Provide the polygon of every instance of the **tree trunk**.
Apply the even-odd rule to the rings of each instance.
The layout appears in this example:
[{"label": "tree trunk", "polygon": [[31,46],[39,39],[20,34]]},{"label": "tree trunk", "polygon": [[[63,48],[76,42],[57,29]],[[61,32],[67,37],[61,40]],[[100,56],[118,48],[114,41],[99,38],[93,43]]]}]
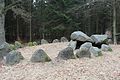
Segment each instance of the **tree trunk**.
[{"label": "tree trunk", "polygon": [[31,43],[32,39],[32,30],[31,19],[30,20],[30,38],[29,40]]},{"label": "tree trunk", "polygon": [[96,33],[99,34],[99,21],[98,23],[99,20],[97,14],[96,15]]},{"label": "tree trunk", "polygon": [[[0,3],[0,62],[3,58],[3,52],[4,54],[3,50],[4,52],[3,47],[2,45],[5,43],[5,36],[4,23],[5,17],[3,13],[2,14],[2,10],[4,7],[4,0],[1,0]],[[2,46],[2,47],[1,48],[1,46]]]},{"label": "tree trunk", "polygon": [[32,6],[31,0],[30,1],[30,18],[31,16],[30,21],[30,31],[29,35],[30,37],[29,42],[33,41],[32,40],[32,10],[31,12],[32,8],[31,4]]},{"label": "tree trunk", "polygon": [[116,31],[116,0],[114,0],[113,5],[113,34],[114,40],[114,44],[117,44]]},{"label": "tree trunk", "polygon": [[19,20],[18,22],[19,18],[18,16],[16,17],[17,21],[17,40],[20,41],[19,30]]},{"label": "tree trunk", "polygon": [[2,10],[4,7],[4,0],[1,0],[0,3],[0,8],[1,6],[0,11],[0,47],[5,41],[5,36],[4,23],[5,17],[3,13],[2,15]]},{"label": "tree trunk", "polygon": [[42,39],[45,39],[45,27],[43,23],[43,28]]}]

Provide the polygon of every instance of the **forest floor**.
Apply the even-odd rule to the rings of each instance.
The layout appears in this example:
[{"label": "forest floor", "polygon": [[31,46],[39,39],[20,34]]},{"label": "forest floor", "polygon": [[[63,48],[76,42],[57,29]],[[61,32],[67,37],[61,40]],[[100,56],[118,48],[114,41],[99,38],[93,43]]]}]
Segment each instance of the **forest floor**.
[{"label": "forest floor", "polygon": [[[54,43],[50,44],[46,44],[38,46],[31,47],[27,47],[17,50],[23,53],[22,54],[25,58],[26,59],[22,61],[18,64],[13,66],[1,66],[0,69],[0,80],[120,80],[120,45],[114,46],[116,45],[111,45],[113,52],[103,52],[103,56],[99,57],[91,58],[92,59],[86,58],[77,59],[63,60],[59,60],[56,58],[60,50],[61,50],[67,47],[68,43]],[[40,49],[40,48],[44,50],[50,56],[52,60],[51,62],[41,63],[32,63],[30,62],[30,58],[34,52],[35,50]]]}]

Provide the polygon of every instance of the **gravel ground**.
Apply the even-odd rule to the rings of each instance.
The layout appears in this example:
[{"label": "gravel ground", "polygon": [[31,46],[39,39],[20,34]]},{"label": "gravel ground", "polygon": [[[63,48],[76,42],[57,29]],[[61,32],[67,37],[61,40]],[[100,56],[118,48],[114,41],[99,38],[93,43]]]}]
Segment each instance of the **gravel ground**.
[{"label": "gravel ground", "polygon": [[[120,80],[120,45],[114,46],[116,45],[111,45],[113,52],[103,52],[103,56],[102,57],[98,57],[90,59],[89,58],[73,59],[65,61],[64,60],[60,60],[56,59],[57,56],[59,51],[67,47],[68,43],[56,43],[52,44],[47,44],[39,46],[32,47],[28,47],[17,50],[23,53],[22,54],[25,58],[26,59],[22,61],[18,64],[13,66],[3,66],[5,65],[0,66],[0,80]],[[30,58],[35,50],[39,49],[40,48],[46,51],[46,53],[50,56],[52,60],[51,62],[43,63],[32,63],[30,62]]]}]

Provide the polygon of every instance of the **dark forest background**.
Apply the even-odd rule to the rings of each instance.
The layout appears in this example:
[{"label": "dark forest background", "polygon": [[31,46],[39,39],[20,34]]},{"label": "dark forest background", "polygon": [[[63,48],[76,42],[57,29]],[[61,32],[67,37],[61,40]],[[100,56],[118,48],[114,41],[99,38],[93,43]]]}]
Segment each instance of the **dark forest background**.
[{"label": "dark forest background", "polygon": [[105,33],[107,30],[112,32],[113,34],[113,15],[114,11],[113,10],[115,6],[116,11],[116,30],[117,34],[116,34],[118,42],[120,39],[119,33],[120,31],[120,2],[119,0],[115,0],[115,5],[113,3],[114,0],[34,0],[36,1],[30,0],[5,0],[6,11],[5,18],[5,26],[6,38],[7,42],[13,42],[19,40],[23,42],[36,41],[38,41],[43,38],[49,41],[51,41],[56,38],[59,39],[63,36],[67,37],[69,40],[70,35],[73,31],[80,30],[87,34],[87,35],[98,34],[105,34]]}]

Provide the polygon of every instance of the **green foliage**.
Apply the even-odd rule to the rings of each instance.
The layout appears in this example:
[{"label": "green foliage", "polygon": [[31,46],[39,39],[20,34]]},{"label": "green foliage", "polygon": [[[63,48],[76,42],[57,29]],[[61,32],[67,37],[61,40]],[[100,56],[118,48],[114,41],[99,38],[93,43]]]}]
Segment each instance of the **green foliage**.
[{"label": "green foliage", "polygon": [[98,56],[103,56],[102,52],[98,52]]},{"label": "green foliage", "polygon": [[110,47],[108,50],[108,51],[112,52],[113,51]]},{"label": "green foliage", "polygon": [[38,44],[38,43],[34,41],[35,42],[28,42],[28,46],[37,46]]},{"label": "green foliage", "polygon": [[[32,40],[35,40],[44,38],[47,40],[48,38],[52,40],[58,38],[58,39],[63,36],[67,37],[68,38],[71,33],[76,30],[80,30],[86,32],[86,34],[91,35],[96,33],[100,34],[104,34],[107,28],[112,29],[113,13],[113,4],[112,0],[103,0],[105,1],[99,0],[94,0],[96,1],[90,0],[35,0],[37,1],[33,3],[33,0],[20,0],[20,3],[14,4],[17,0],[6,0],[6,6],[8,6],[9,7],[5,7],[9,9],[6,14],[6,22],[5,26],[6,32],[7,37],[12,41],[13,40],[17,40],[13,38],[11,39],[11,37],[17,36],[16,32],[17,28],[16,27],[18,24],[19,28],[19,32],[22,36],[19,37],[22,39],[26,39],[27,42],[29,38],[29,28],[31,23],[32,25]],[[119,0],[116,4],[117,12],[117,32],[120,32],[120,23],[119,21],[120,17],[119,12],[120,14],[120,2]],[[15,9],[10,7],[15,7],[13,6],[17,7]],[[18,17],[16,19],[16,15],[20,17]],[[30,17],[31,19],[33,21],[30,21]],[[28,36],[27,37],[27,38],[24,37]],[[17,21],[18,19],[18,23]]]},{"label": "green foliage", "polygon": [[45,61],[49,62],[50,61],[51,61],[50,57],[48,57],[48,55],[45,57]]},{"label": "green foliage", "polygon": [[108,43],[108,39],[103,40],[105,41],[101,41],[104,43]]}]

